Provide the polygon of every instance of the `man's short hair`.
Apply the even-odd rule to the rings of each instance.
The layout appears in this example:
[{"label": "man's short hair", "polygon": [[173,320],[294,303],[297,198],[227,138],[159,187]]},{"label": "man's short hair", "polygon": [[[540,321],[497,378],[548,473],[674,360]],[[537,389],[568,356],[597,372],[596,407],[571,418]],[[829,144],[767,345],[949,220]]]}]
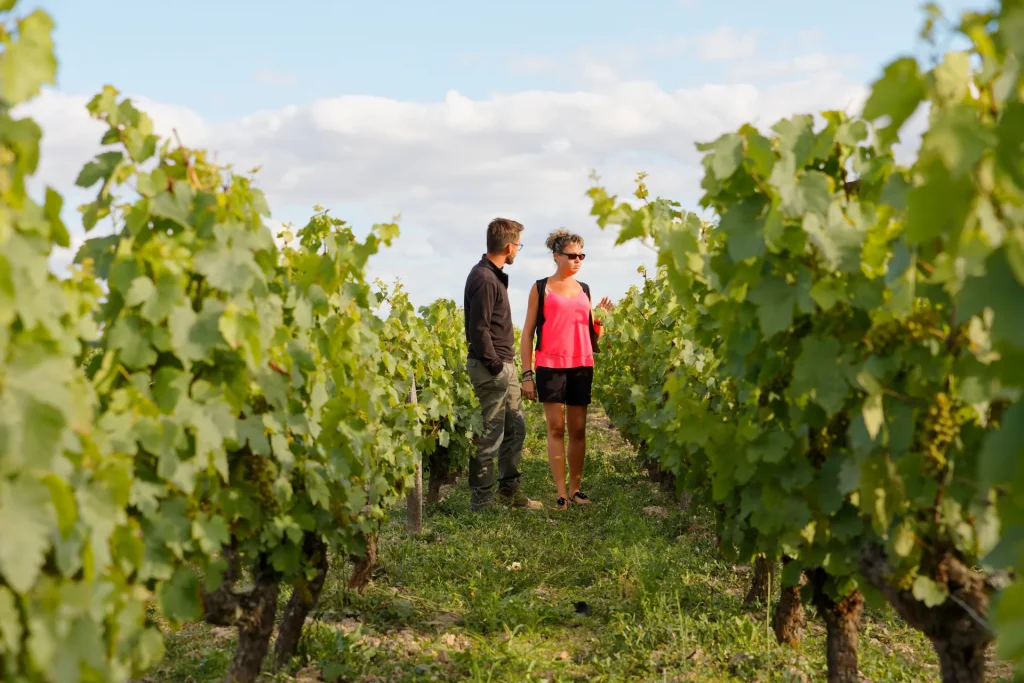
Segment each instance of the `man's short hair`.
[{"label": "man's short hair", "polygon": [[502,252],[508,245],[517,243],[521,232],[525,228],[519,222],[505,218],[495,218],[489,223],[487,231],[487,252],[490,254],[497,254]]}]

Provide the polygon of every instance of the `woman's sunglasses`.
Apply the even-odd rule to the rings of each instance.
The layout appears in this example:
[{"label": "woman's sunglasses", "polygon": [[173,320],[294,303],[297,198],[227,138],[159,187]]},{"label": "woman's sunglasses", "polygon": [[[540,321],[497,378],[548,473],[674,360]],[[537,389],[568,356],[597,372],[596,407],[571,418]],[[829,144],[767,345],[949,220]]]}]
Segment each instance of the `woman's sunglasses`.
[{"label": "woman's sunglasses", "polygon": [[585,254],[581,253],[577,254],[573,253],[558,252],[559,254],[564,256],[571,260],[579,260],[581,261],[585,259]]}]

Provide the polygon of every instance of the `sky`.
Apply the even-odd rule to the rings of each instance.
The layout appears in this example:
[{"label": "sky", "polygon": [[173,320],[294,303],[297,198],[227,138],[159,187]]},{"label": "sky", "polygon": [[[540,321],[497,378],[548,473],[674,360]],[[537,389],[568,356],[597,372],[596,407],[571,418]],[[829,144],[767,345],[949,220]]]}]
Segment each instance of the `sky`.
[{"label": "sky", "polygon": [[[59,82],[24,108],[44,130],[43,159],[34,187],[50,184],[66,196],[65,218],[75,235],[74,250],[85,238],[76,206],[90,197],[73,184],[79,170],[100,148],[101,125],[88,119],[84,104],[105,85],[113,85],[154,118],[158,133],[178,132],[186,146],[207,148],[241,171],[260,166],[257,183],[267,194],[275,228],[282,223],[303,224],[318,203],[353,224],[359,234],[400,214],[401,238],[372,262],[372,276],[401,280],[418,306],[443,296],[461,303],[466,273],[484,252],[486,224],[497,215],[523,222],[523,252],[508,269],[514,320],[522,324],[529,284],[554,270],[543,239],[554,228],[566,227],[584,236],[588,257],[579,276],[600,297],[618,298],[640,279],[636,268],[653,263],[653,253],[636,243],[614,247],[614,228],[602,232],[588,212],[589,173],[595,170],[610,191],[629,196],[637,171],[647,172],[651,196],[671,197],[696,210],[702,168],[695,145],[750,122],[765,129],[780,118],[832,108],[856,112],[887,62],[900,55],[930,56],[918,34],[924,15],[917,0],[812,1],[686,0],[522,0],[516,3],[393,0],[365,1],[178,0],[173,3],[120,0],[23,0],[16,13],[42,6],[54,18]],[[939,4],[952,15],[988,4],[951,0]],[[72,251],[61,251],[51,261],[60,273],[71,259]]]}]

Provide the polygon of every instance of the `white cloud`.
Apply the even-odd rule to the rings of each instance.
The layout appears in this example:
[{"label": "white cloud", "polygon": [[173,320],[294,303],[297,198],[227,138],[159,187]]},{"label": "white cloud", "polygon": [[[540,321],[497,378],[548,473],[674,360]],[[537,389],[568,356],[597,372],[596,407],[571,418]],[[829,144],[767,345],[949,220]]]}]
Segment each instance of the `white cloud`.
[{"label": "white cloud", "polygon": [[730,80],[758,81],[809,74],[829,72],[836,72],[855,67],[860,60],[854,55],[831,55],[820,53],[805,54],[789,59],[753,59],[745,60],[728,69],[726,75]]},{"label": "white cloud", "polygon": [[508,65],[511,72],[525,74],[548,73],[558,70],[559,66],[559,61],[553,58],[547,57],[541,57],[525,56],[510,59]]},{"label": "white cloud", "polygon": [[824,31],[818,27],[810,27],[797,32],[793,40],[797,46],[805,48],[812,45],[819,45],[824,43],[825,37]]},{"label": "white cloud", "polygon": [[826,47],[826,37],[824,31],[816,26],[798,30],[791,34],[781,36],[776,42],[776,47],[775,51],[779,57],[786,56],[793,56],[805,53],[819,51]]},{"label": "white cloud", "polygon": [[699,37],[698,42],[699,55],[702,60],[708,62],[725,62],[754,57],[757,47],[757,39],[753,32],[741,32],[730,26],[723,26]]},{"label": "white cloud", "polygon": [[296,75],[268,69],[263,69],[255,72],[254,76],[257,81],[264,84],[276,86],[287,86],[294,85],[298,80]]},{"label": "white cloud", "polygon": [[[402,234],[394,248],[374,259],[373,275],[402,278],[417,305],[442,296],[461,302],[465,274],[483,251],[486,223],[501,214],[524,222],[524,251],[509,270],[515,319],[521,323],[529,284],[550,272],[550,257],[542,246],[547,232],[562,225],[584,235],[588,256],[582,275],[599,296],[617,297],[640,279],[635,270],[640,263],[654,264],[654,255],[637,243],[614,247],[614,229],[602,233],[589,213],[589,172],[596,168],[609,190],[630,198],[636,171],[647,171],[651,196],[672,197],[696,209],[702,172],[694,145],[753,120],[763,127],[784,116],[863,101],[865,88],[836,70],[795,70],[779,70],[780,81],[767,85],[715,83],[669,91],[648,80],[617,80],[607,71],[574,92],[526,91],[472,99],[452,89],[437,101],[424,103],[365,96],[344,96],[252,114],[223,122],[209,122],[187,108],[138,100],[137,105],[153,116],[161,133],[176,129],[187,146],[215,149],[221,162],[231,162],[241,173],[260,165],[257,182],[267,193],[275,219],[302,224],[318,202],[363,231],[400,213]],[[42,124],[45,134],[40,179],[61,189],[71,207],[87,199],[83,191],[69,191],[81,166],[96,152],[103,126],[85,116],[86,97],[48,91],[24,110]]]},{"label": "white cloud", "polygon": [[610,65],[597,62],[588,62],[583,65],[582,70],[582,77],[586,83],[595,85],[610,84],[619,80],[619,75],[615,69]]},{"label": "white cloud", "polygon": [[674,35],[655,39],[649,47],[652,56],[660,59],[677,57],[683,54],[693,46],[693,37],[682,35]]}]

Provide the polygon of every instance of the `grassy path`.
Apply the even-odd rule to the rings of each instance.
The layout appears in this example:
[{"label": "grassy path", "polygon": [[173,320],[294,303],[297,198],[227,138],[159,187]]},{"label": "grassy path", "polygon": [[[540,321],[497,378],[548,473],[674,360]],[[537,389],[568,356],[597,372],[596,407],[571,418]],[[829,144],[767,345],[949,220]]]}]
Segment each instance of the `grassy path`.
[{"label": "grassy path", "polygon": [[[766,630],[766,615],[741,609],[750,571],[724,563],[714,554],[711,516],[685,514],[640,474],[634,457],[599,413],[592,418],[584,487],[595,503],[561,512],[552,509],[554,496],[544,448],[542,414],[531,404],[524,467],[526,493],[545,502],[545,511],[501,510],[473,516],[463,478],[437,507],[427,510],[423,537],[411,541],[404,532],[404,509],[396,509],[379,542],[380,562],[373,582],[362,597],[343,591],[347,567],[336,566],[299,651],[304,660],[287,675],[267,676],[266,680],[424,681],[437,680],[508,681],[824,681],[824,629],[819,619],[811,618],[803,647],[797,650],[777,646]],[[937,681],[937,667],[929,644],[884,610],[868,610],[860,641],[862,674],[872,681]],[[219,681],[227,670],[234,643],[233,632],[196,625],[170,636],[166,661],[147,681]]]}]

